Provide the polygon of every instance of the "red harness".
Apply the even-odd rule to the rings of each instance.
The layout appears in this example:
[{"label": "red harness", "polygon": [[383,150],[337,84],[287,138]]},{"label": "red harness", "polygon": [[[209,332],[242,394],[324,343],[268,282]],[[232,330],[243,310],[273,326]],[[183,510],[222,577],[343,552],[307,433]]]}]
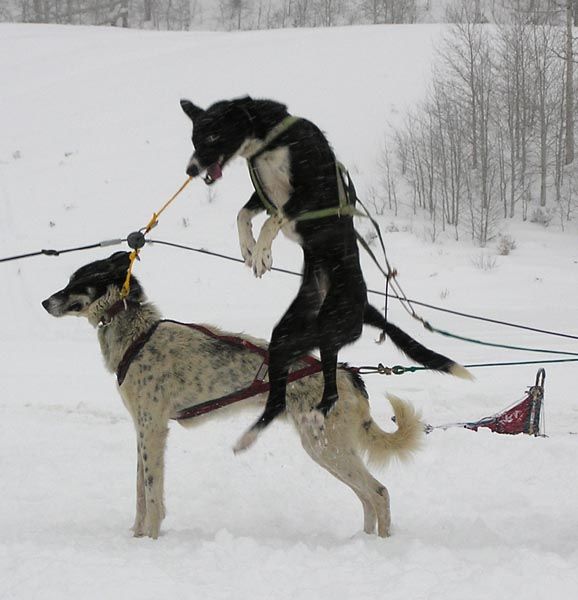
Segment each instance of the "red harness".
[{"label": "red harness", "polygon": [[[198,416],[254,396],[268,392],[271,384],[265,380],[268,369],[268,351],[240,337],[225,335],[220,335],[201,325],[190,323],[183,323],[172,320],[159,320],[146,332],[131,344],[125,353],[117,369],[117,376],[118,386],[122,385],[131,363],[156,330],[159,324],[166,322],[173,323],[191,328],[201,332],[205,335],[234,346],[247,349],[261,356],[263,361],[257,372],[251,385],[241,390],[180,410],[172,419],[177,420],[184,420]],[[307,365],[288,374],[288,383],[304,378],[322,371],[321,362],[308,354],[298,360]]]}]

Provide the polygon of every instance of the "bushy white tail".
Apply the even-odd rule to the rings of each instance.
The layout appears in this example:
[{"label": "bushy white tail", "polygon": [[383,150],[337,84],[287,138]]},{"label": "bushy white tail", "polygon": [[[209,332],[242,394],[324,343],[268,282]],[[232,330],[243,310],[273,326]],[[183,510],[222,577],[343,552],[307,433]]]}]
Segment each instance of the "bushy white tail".
[{"label": "bushy white tail", "polygon": [[406,461],[421,445],[424,435],[424,427],[419,413],[408,403],[389,393],[387,397],[394,411],[397,427],[397,431],[390,433],[383,431],[371,418],[363,424],[359,442],[367,455],[368,462],[374,466],[384,466],[393,457]]}]

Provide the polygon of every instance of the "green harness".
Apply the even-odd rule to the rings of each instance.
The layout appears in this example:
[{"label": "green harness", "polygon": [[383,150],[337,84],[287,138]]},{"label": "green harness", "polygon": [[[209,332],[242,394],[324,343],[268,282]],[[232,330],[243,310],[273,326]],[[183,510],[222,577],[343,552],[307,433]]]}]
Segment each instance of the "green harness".
[{"label": "green harness", "polygon": [[[382,266],[367,242],[356,229],[355,234],[358,241],[384,276],[388,282],[393,272],[387,259],[385,247],[380,229],[378,224],[358,197],[355,188],[347,170],[341,162],[335,161],[339,203],[338,206],[304,212],[294,217],[291,221],[305,221],[330,217],[354,216],[368,218],[372,224],[378,237],[383,252],[387,270]],[[268,214],[273,215],[277,214],[284,218],[280,210],[271,202],[266,193],[254,161],[266,151],[272,142],[293,125],[301,118],[289,115],[270,131],[264,140],[261,148],[247,160],[251,179],[253,186]],[[358,201],[364,212],[359,211],[355,206]]]},{"label": "green harness", "polygon": [[[338,206],[304,212],[291,219],[295,221],[304,221],[337,216],[366,216],[355,208],[356,194],[352,182],[346,169],[340,162],[336,161],[336,174],[338,190]],[[301,119],[297,117],[289,115],[270,131],[264,140],[263,145],[254,155],[247,159],[249,172],[253,186],[268,214],[272,215],[280,212],[278,208],[273,204],[267,195],[255,164],[256,159],[265,152],[273,141],[293,125]]]}]

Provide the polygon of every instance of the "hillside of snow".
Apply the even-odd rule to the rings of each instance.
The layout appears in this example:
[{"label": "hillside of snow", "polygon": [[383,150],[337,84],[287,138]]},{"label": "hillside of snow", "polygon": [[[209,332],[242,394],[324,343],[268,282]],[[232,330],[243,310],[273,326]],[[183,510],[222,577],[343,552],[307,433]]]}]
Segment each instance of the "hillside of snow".
[{"label": "hillside of snow", "polygon": [[[578,408],[575,363],[546,365],[545,437],[510,436],[454,429],[433,431],[414,460],[376,473],[392,495],[393,536],[385,540],[363,535],[361,506],[351,491],[312,463],[287,422],[275,422],[250,451],[235,457],[230,448],[257,415],[254,410],[212,420],[189,431],[172,424],[167,453],[166,498],[168,514],[158,541],[130,537],[135,499],[136,446],[133,425],[102,362],[94,331],[84,319],[53,319],[39,303],[64,285],[75,268],[117,250],[121,246],[1,263],[0,325],[0,599],[121,598],[125,600],[159,598],[348,600],[354,598],[399,600],[534,599],[571,597],[578,585]],[[283,100],[292,113],[314,120],[326,133],[340,160],[349,167],[362,197],[379,178],[378,158],[388,127],[402,121],[405,109],[420,99],[429,80],[433,45],[443,30],[440,26],[386,26],[240,33],[152,32],[114,29],[0,24],[0,258],[47,248],[63,249],[121,237],[143,226],[185,179],[185,166],[192,151],[190,123],[178,105],[183,96],[205,107],[218,99],[247,95]],[[390,262],[399,269],[401,285],[410,297],[442,307],[554,331],[578,335],[576,228],[512,223],[507,230],[518,246],[509,256],[497,256],[491,247],[483,252],[496,261],[492,269],[480,270],[480,248],[442,238],[433,246],[420,218],[381,216]],[[271,272],[259,280],[240,264],[158,245],[145,247],[134,273],[167,318],[204,322],[266,338],[296,293],[298,278]],[[366,377],[374,418],[392,431],[386,390],[412,402],[432,426],[487,417],[520,399],[535,379],[536,365],[476,369],[474,383],[428,373]],[[195,180],[162,216],[151,237],[239,257],[235,216],[252,191],[246,167],[238,160],[210,190]],[[423,309],[419,312],[440,329],[495,343],[578,352],[576,342]],[[427,332],[392,300],[390,319],[428,346],[464,364],[549,359],[554,357],[474,345]],[[375,345],[376,332],[368,329],[359,341],[343,350],[339,358],[355,365],[410,364],[391,344]],[[280,236],[273,245],[274,266],[300,270],[300,248]],[[363,259],[368,287],[383,290],[383,280],[370,260]]]}]

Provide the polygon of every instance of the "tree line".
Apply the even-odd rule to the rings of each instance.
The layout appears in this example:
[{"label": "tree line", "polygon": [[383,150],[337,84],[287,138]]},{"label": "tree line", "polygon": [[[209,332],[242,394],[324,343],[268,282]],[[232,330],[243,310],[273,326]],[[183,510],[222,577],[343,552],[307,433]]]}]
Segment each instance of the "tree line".
[{"label": "tree line", "polygon": [[[0,21],[82,24],[95,25],[117,25],[126,27],[182,30],[203,29],[237,30],[300,27],[327,27],[339,25],[366,24],[386,24],[428,22],[446,22],[447,14],[455,0],[0,0]],[[477,22],[490,22],[508,17],[507,0],[473,0]],[[545,6],[554,4],[557,0],[523,0],[522,4],[530,11],[540,10]]]},{"label": "tree line", "polygon": [[547,224],[554,217],[563,225],[573,216],[578,178],[574,157],[574,60],[572,31],[576,6],[575,0],[532,5],[518,0],[511,0],[509,21],[488,27],[476,19],[476,1],[465,0],[457,10],[453,25],[437,49],[432,83],[424,100],[406,113],[404,124],[392,130],[381,158],[383,178],[382,200],[395,212],[399,207],[398,198],[404,196],[413,212],[424,211],[430,216],[432,238],[449,229],[458,238],[464,231],[483,247],[496,235],[500,220],[518,217]]}]

